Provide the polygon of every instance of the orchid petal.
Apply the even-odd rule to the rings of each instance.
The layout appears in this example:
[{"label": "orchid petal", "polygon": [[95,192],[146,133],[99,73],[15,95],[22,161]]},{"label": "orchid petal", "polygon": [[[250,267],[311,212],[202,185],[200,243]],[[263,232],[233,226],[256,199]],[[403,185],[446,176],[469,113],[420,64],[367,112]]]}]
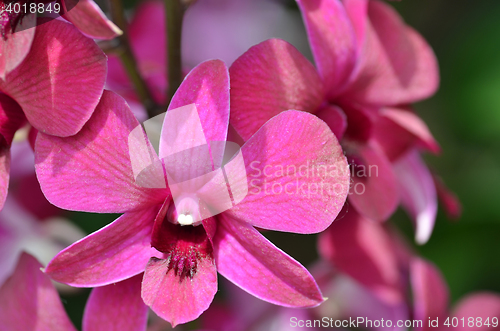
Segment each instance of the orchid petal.
[{"label": "orchid petal", "polygon": [[381,109],[380,115],[377,125],[375,125],[375,137],[382,145],[386,154],[391,160],[395,160],[406,152],[411,148],[415,146],[424,148],[434,153],[439,153],[440,149],[439,145],[433,137],[424,121],[408,108],[391,108],[387,107]]},{"label": "orchid petal", "polygon": [[0,93],[0,209],[3,207],[8,191],[10,167],[10,151],[9,151],[15,132],[25,123],[26,119],[21,109],[17,103],[7,96]]},{"label": "orchid petal", "polygon": [[344,104],[343,103],[342,108],[347,118],[347,127],[345,132],[345,136],[347,140],[351,140],[356,141],[360,143],[366,143],[372,137],[374,129],[374,124],[377,118],[377,114],[378,110],[377,108],[362,106],[363,107],[353,107],[352,105]]},{"label": "orchid petal", "polygon": [[396,161],[410,151],[416,147],[417,143],[416,137],[405,129],[397,124],[393,121],[384,116],[378,116],[376,121],[373,126],[373,139],[377,141],[383,150],[388,159],[392,162]]},{"label": "orchid petal", "polygon": [[[16,27],[14,32],[10,31],[6,32],[5,35],[0,38],[0,79],[5,80],[7,74],[13,70],[25,59],[29,52],[32,44],[35,33],[36,14],[27,14],[29,15],[24,15]],[[10,23],[4,23],[4,20],[1,25],[6,24],[8,28]]]},{"label": "orchid petal", "polygon": [[439,201],[443,206],[448,218],[453,219],[457,219],[461,216],[462,208],[460,201],[456,195],[447,187],[439,176],[433,175],[434,182],[437,192]]},{"label": "orchid petal", "polygon": [[83,331],[145,331],[147,324],[148,310],[140,295],[141,291],[141,282],[144,275],[140,274],[129,279],[110,285],[95,288],[90,295],[86,305],[83,320]]},{"label": "orchid petal", "polygon": [[48,277],[39,270],[43,266],[34,258],[30,255],[23,253],[20,257],[16,268],[13,274],[3,285],[0,289],[0,325],[7,330],[53,331],[76,331],[68,317],[60,300],[59,295]]},{"label": "orchid petal", "polygon": [[[500,297],[497,293],[481,292],[470,294],[460,300],[457,304],[453,311],[453,315],[459,319],[463,318],[467,319],[474,316],[475,320],[481,318],[482,322],[480,327],[477,327],[476,322],[472,328],[468,324],[464,325],[459,323],[457,331],[463,331],[467,330],[472,331],[485,331],[489,330],[493,331],[498,325],[498,318],[500,318]],[[492,322],[492,317],[497,317],[496,327]]]},{"label": "orchid petal", "polygon": [[414,221],[416,229],[415,239],[417,243],[422,244],[426,243],[429,239],[432,233],[437,213],[437,195],[433,177],[417,151],[412,151],[393,164],[393,169],[398,179],[398,183],[401,196],[401,202]]},{"label": "orchid petal", "polygon": [[328,230],[319,236],[318,247],[320,252],[323,257],[331,262],[342,271],[369,289],[381,300],[389,304],[397,304],[403,302],[402,291],[402,280],[399,273],[398,261],[393,244],[389,235],[380,224],[364,217],[353,208],[345,209],[341,217],[334,221]]},{"label": "orchid petal", "polygon": [[199,317],[210,305],[217,291],[217,273],[214,262],[212,258],[203,258],[198,260],[197,271],[192,279],[186,277],[181,279],[173,270],[169,269],[169,261],[155,258],[152,258],[147,265],[144,277],[142,289],[142,297],[145,303],[157,314],[162,318],[170,322],[173,327],[193,320]]},{"label": "orchid petal", "polygon": [[248,193],[244,199],[225,213],[232,218],[247,222],[260,228],[297,233],[317,233],[327,228],[335,218],[344,204],[349,188],[349,175],[346,159],[337,140],[325,123],[308,113],[296,111],[286,111],[272,118],[253,136],[241,147],[247,172],[240,173],[234,160],[224,167],[232,181],[231,187],[241,187],[241,181],[248,182]]},{"label": "orchid petal", "polygon": [[276,39],[271,39],[254,46],[236,60],[229,69],[231,81],[231,123],[242,138],[246,141],[265,123],[274,116],[283,111],[291,109],[313,112],[317,110],[323,101],[324,97],[324,89],[321,81],[313,65],[292,45],[282,40]]},{"label": "orchid petal", "polygon": [[[184,80],[173,97],[168,109],[171,110],[192,104],[195,104],[206,142],[217,141],[225,141],[227,137],[227,132],[229,121],[229,74],[226,65],[221,60],[210,60],[200,64],[189,73]],[[177,137],[189,139],[186,136],[191,128],[179,126],[174,128],[172,124],[168,122],[168,110],[163,127],[162,138],[160,141],[160,159],[173,153],[170,149],[166,150],[167,146],[167,140],[163,138],[170,137],[176,131]],[[200,144],[195,144],[190,146],[185,146],[180,150],[197,146]],[[176,144],[168,142],[168,146],[174,146],[179,149]],[[186,121],[185,125],[192,122]]]},{"label": "orchid petal", "polygon": [[[167,40],[165,35],[166,29],[165,8],[163,3],[159,1],[146,1],[140,3],[137,7],[128,29],[131,45],[138,62],[147,62],[148,66],[154,65],[147,71],[155,71],[151,69],[165,68],[166,62],[166,45]],[[165,79],[167,72],[161,71]]]},{"label": "orchid petal", "polygon": [[8,149],[0,151],[0,210],[2,209],[5,203],[8,193],[10,174],[10,153]]},{"label": "orchid petal", "polygon": [[[422,321],[431,319],[432,320],[446,316],[449,300],[449,295],[446,283],[439,269],[432,263],[416,257],[410,264],[410,279],[414,303],[414,318]],[[419,331],[424,330],[433,330],[427,323],[423,323],[422,327],[418,327],[414,328]]]},{"label": "orchid petal", "polygon": [[154,98],[158,104],[166,104],[165,96],[168,86],[167,78],[168,74],[167,63],[167,46],[165,10],[164,4],[160,1],[144,1],[137,6],[135,14],[128,28],[130,42],[132,50],[137,60],[137,64],[141,73],[145,80]]},{"label": "orchid petal", "polygon": [[214,249],[215,259],[219,273],[238,286],[253,295],[268,302],[288,307],[315,307],[324,301],[318,286],[308,271],[300,264],[275,246],[250,225],[236,221],[223,213],[219,218],[218,228],[214,240],[215,244]]},{"label": "orchid petal", "polygon": [[357,146],[352,149],[347,148],[348,159],[350,156],[355,165],[352,171],[353,186],[349,196],[349,200],[359,213],[370,219],[378,221],[385,221],[396,210],[399,200],[399,198],[396,179],[391,164],[379,146],[372,141],[365,145]]},{"label": "orchid petal", "polygon": [[126,279],[143,272],[149,259],[155,254],[150,244],[154,218],[159,211],[159,207],[151,208],[135,212],[126,213],[107,226],[75,243],[62,251],[48,264],[45,272],[54,280],[76,287],[91,287],[107,285]]},{"label": "orchid petal", "polygon": [[357,45],[358,49],[362,49],[364,43],[368,18],[368,6],[369,0],[343,0],[342,2],[345,8],[345,10],[351,21],[357,38]]},{"label": "orchid petal", "polygon": [[338,141],[342,141],[341,140],[347,128],[347,116],[340,107],[333,105],[326,105],[314,114],[326,123],[335,135]]},{"label": "orchid petal", "polygon": [[[194,185],[193,178],[208,174],[215,169],[215,165],[221,163],[222,155],[217,155],[212,143],[226,141],[229,121],[229,75],[225,64],[219,60],[210,60],[202,63],[192,70],[185,79],[175,94],[165,115],[160,139],[159,154],[164,163],[168,180],[176,205],[178,196],[175,192],[176,188],[171,185],[186,181],[189,186]],[[202,183],[204,178],[199,178],[198,182]]]},{"label": "orchid petal", "polygon": [[79,131],[91,116],[101,97],[106,77],[106,57],[93,40],[84,36],[71,24],[58,20],[53,20],[37,25],[34,39],[29,53],[21,64],[7,76],[5,81],[0,81],[0,89],[19,103],[31,124],[40,131],[48,134],[60,136],[68,136],[73,135]]},{"label": "orchid petal", "polygon": [[342,97],[344,101],[354,100],[364,104],[387,105],[407,104],[426,98],[435,93],[439,83],[439,77],[437,61],[431,48],[421,36],[411,28],[406,26],[395,10],[381,1],[369,1],[368,8],[369,21],[366,26],[365,37],[365,46],[361,55],[361,62],[357,77]]},{"label": "orchid petal", "polygon": [[108,19],[96,3],[92,0],[63,0],[62,3],[64,11],[63,17],[72,23],[83,33],[90,38],[110,40],[124,33],[112,22]]},{"label": "orchid petal", "polygon": [[150,189],[138,186],[135,182],[132,169],[128,143],[129,135],[139,124],[122,98],[112,92],[105,91],[101,100],[93,116],[81,131],[75,136],[64,138],[55,137],[39,133],[36,143],[36,169],[38,178],[41,184],[42,190],[49,201],[60,208],[91,212],[123,212],[148,207],[162,202],[168,194],[168,189]]},{"label": "orchid petal", "polygon": [[[320,315],[328,316],[328,309],[336,309],[332,307],[328,307],[328,303],[340,306],[341,316],[346,317],[361,316],[365,317],[365,321],[380,319],[395,321],[402,320],[407,320],[409,316],[409,311],[407,303],[403,300],[394,304],[387,303],[381,300],[365,287],[351,278],[343,275],[339,275],[330,282],[331,290],[325,293],[329,298],[325,305],[319,306],[319,311],[324,313]],[[366,325],[366,330],[391,331],[404,331],[409,329],[403,326],[398,327],[396,323],[391,326],[384,325],[378,328]]]},{"label": "orchid petal", "polygon": [[4,94],[0,93],[0,145],[1,149],[8,149],[12,142],[14,136],[17,130],[26,123],[26,118],[23,113],[21,107],[12,99]]},{"label": "orchid petal", "polygon": [[[135,57],[139,72],[147,84],[148,88],[157,104],[164,104],[167,87],[166,51],[165,20],[165,8],[161,1],[145,1],[138,4],[127,30],[132,52]],[[119,94],[126,99],[134,113],[141,114],[138,118],[141,121],[147,119],[145,107],[140,103],[133,85],[119,57],[115,55],[109,55],[108,64],[108,75],[106,83],[107,88]]]},{"label": "orchid petal", "polygon": [[302,14],[308,34],[309,40],[318,70],[324,81],[327,91],[328,98],[332,99],[339,95],[347,84],[354,68],[357,62],[357,56],[356,37],[354,29],[342,3],[338,0],[297,0],[298,4]]}]

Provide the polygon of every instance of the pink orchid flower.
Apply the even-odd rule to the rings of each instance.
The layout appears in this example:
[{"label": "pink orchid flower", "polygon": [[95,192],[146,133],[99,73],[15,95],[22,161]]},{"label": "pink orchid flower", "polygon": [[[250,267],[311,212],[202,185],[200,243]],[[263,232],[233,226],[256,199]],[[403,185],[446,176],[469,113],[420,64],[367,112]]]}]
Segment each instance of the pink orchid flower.
[{"label": "pink orchid flower", "polygon": [[[439,148],[424,122],[406,106],[399,106],[430,96],[437,88],[438,74],[436,61],[431,49],[420,36],[404,24],[395,11],[382,2],[362,0],[358,1],[316,0],[299,2],[306,26],[317,69],[289,43],[275,39],[266,41],[251,48],[230,66],[231,84],[231,124],[244,140],[256,132],[263,123],[280,112],[289,109],[296,109],[313,113],[327,123],[340,140],[353,168],[352,172],[353,188],[349,196],[350,203],[364,216],[370,219],[380,221],[386,220],[396,209],[402,196],[392,164],[416,147],[438,152]],[[421,235],[423,243],[428,235]]]},{"label": "pink orchid flower", "polygon": [[78,132],[89,118],[97,105],[102,94],[106,75],[106,57],[93,40],[84,36],[70,24],[57,20],[53,20],[37,27],[29,53],[17,67],[0,80],[0,132],[1,138],[0,169],[0,207],[4,203],[7,192],[9,179],[10,157],[9,149],[15,132],[27,121],[40,132],[60,136],[69,136]]},{"label": "pink orchid flower", "polygon": [[43,221],[52,217],[56,217],[61,215],[63,211],[50,203],[43,194],[41,190],[40,185],[36,177],[34,162],[35,157],[31,142],[27,142],[27,138],[28,127],[25,127],[16,132],[16,137],[13,142],[10,151],[11,163],[15,165],[10,172],[9,195],[7,196],[15,200],[24,210],[32,215],[38,220]]},{"label": "pink orchid flower", "polygon": [[[411,290],[413,301],[413,315],[415,319],[426,321],[428,317],[435,318],[441,318],[448,313],[448,287],[438,269],[429,262],[417,256],[398,233],[386,224],[373,221],[362,216],[353,208],[349,208],[345,206],[338,219],[324,232],[320,236],[318,243],[318,249],[322,258],[329,262],[342,273],[353,279],[374,294],[380,301],[393,306],[410,300],[407,295]],[[404,162],[412,162],[411,159]],[[424,329],[427,322],[423,324]]]},{"label": "pink orchid flower", "polygon": [[[35,174],[34,161],[34,154],[27,140],[20,140],[19,136],[27,131],[23,128],[18,134],[10,150],[12,162],[15,166],[10,173],[10,185],[9,194],[0,213],[0,284],[12,273],[22,250],[31,253],[45,265],[61,250],[84,237],[85,233],[66,219],[60,216],[61,210],[48,202],[41,190]],[[65,289],[70,288],[65,285]]]},{"label": "pink orchid flower", "polygon": [[[242,146],[241,151],[244,163],[235,158],[225,166],[228,176],[251,187],[243,200],[228,210],[207,219],[192,219],[199,207],[195,199],[180,200],[190,202],[188,214],[173,203],[173,184],[162,175],[160,181],[154,167],[141,172],[143,186],[138,186],[129,154],[128,137],[139,124],[122,98],[111,92],[105,92],[92,118],[77,135],[63,139],[39,133],[36,143],[36,170],[44,193],[53,204],[65,209],[93,212],[125,213],[111,224],[64,250],[49,263],[46,272],[55,280],[77,287],[104,286],[144,272],[141,297],[160,316],[175,325],[193,320],[209,307],[217,290],[217,272],[256,297],[275,304],[291,307],[306,307],[319,305],[323,298],[313,278],[303,266],[277,248],[254,228],[300,233],[317,233],[329,226],[340,210],[347,196],[349,176],[344,170],[326,174],[313,169],[320,165],[342,170],[348,165],[337,140],[325,123],[306,113],[291,110],[271,119]],[[213,60],[199,64],[186,78],[173,98],[167,113],[187,105],[195,104],[207,144],[226,140],[229,118],[229,75],[224,62]],[[171,143],[178,142],[187,149],[194,138],[194,128],[168,124],[163,125],[160,149],[162,160]],[[187,158],[173,161],[182,176],[199,172],[196,154],[188,154]],[[302,175],[275,172],[288,167],[302,170]],[[210,197],[210,187],[203,186],[194,193]],[[159,164],[159,159],[150,144],[148,158]],[[287,191],[266,191],[264,184],[268,187],[288,187]],[[338,190],[311,189],[321,183]],[[244,166],[246,177],[234,171],[240,165]],[[164,171],[169,171],[168,162],[164,161]]]},{"label": "pink orchid flower", "polygon": [[342,272],[355,280],[374,294],[381,301],[391,305],[395,305],[404,301],[406,281],[404,277],[411,254],[407,248],[400,244],[395,235],[386,229],[384,224],[365,218],[355,209],[346,205],[336,221],[318,238],[318,250],[321,256]]},{"label": "pink orchid flower", "polygon": [[[451,316],[456,317],[461,322],[463,317],[467,322],[467,324],[461,324],[457,330],[462,331],[467,330],[484,331],[495,330],[500,324],[500,293],[484,292],[475,292],[477,293],[472,293],[461,299],[452,309]],[[470,317],[475,317],[473,325],[471,322]],[[453,320],[451,320],[452,325],[453,327]]]},{"label": "pink orchid flower", "polygon": [[[57,292],[48,276],[41,271],[42,266],[34,257],[24,252],[20,257],[16,267],[13,273],[0,289],[0,325],[7,330],[34,331],[77,331],[67,315]],[[94,289],[91,293],[86,305],[83,321],[83,331],[137,331],[146,330],[148,309],[139,296],[141,278],[136,276],[122,282]]]},{"label": "pink orchid flower", "polygon": [[23,15],[18,13],[10,13],[5,10],[8,4],[1,0],[0,5],[0,62],[0,79],[5,79],[6,74],[15,69],[26,57],[30,49],[34,35],[34,28],[36,21],[36,14]]},{"label": "pink orchid flower", "polygon": [[[15,2],[9,1],[0,1],[0,8],[0,55],[0,79],[5,80],[5,76],[19,65],[25,59],[29,52],[34,38],[37,24],[45,24],[50,19],[41,19],[37,21],[36,14],[26,13],[15,9],[14,4],[22,5],[27,4],[28,6],[33,2],[20,0]],[[93,0],[60,0],[57,2],[59,14],[72,23],[83,33],[90,38],[103,39],[111,39],[122,34],[121,30],[108,19]],[[32,3],[39,4],[50,5],[51,12],[56,10],[53,4],[47,4],[52,1],[35,1]]]},{"label": "pink orchid flower", "polygon": [[[225,331],[264,330],[274,331],[297,330],[310,330],[333,329],[336,321],[342,323],[342,321],[351,318],[363,317],[364,319],[377,320],[381,319],[394,321],[407,319],[409,310],[405,302],[395,305],[391,305],[381,301],[367,289],[352,279],[336,271],[328,262],[320,260],[311,267],[311,271],[322,291],[328,298],[323,304],[313,309],[296,309],[274,306],[254,298],[235,286],[227,282],[223,284],[226,291],[226,302],[212,305],[202,317],[201,322],[204,327],[211,330]],[[369,330],[403,330],[403,327],[379,328],[368,325],[360,324],[361,328]],[[336,329],[342,329],[338,323]]]},{"label": "pink orchid flower", "polygon": [[500,296],[498,293],[482,292],[472,293],[463,298],[455,305],[453,309],[449,310],[449,292],[448,287],[443,276],[437,267],[432,263],[423,259],[416,258],[411,261],[410,270],[410,276],[413,293],[414,307],[414,317],[428,323],[424,322],[421,328],[417,328],[418,331],[439,329],[437,330],[448,330],[452,328],[459,330],[495,330],[500,324]]},{"label": "pink orchid flower", "polygon": [[[252,45],[272,37],[280,37],[303,49],[307,48],[304,31],[300,27],[300,17],[286,8],[283,4],[265,0],[206,0],[193,3],[186,12],[183,22],[182,41],[183,64],[186,72],[205,60],[221,58],[228,66],[240,55]],[[164,104],[167,86],[165,9],[163,1],[144,1],[137,6],[128,28],[129,37],[132,50],[137,60],[138,68],[157,104]],[[118,57],[110,55],[107,88],[119,94],[126,99],[139,120],[146,120],[146,114]]]},{"label": "pink orchid flower", "polygon": [[61,217],[56,218],[54,217],[42,221],[31,214],[20,205],[13,197],[9,196],[0,214],[0,285],[11,274],[15,267],[16,262],[22,251],[26,251],[35,256],[45,265],[59,252],[64,248],[70,245],[84,237],[85,233],[68,220]]},{"label": "pink orchid flower", "polygon": [[95,39],[109,40],[121,35],[123,32],[110,20],[106,16],[99,7],[93,0],[58,0],[62,6],[62,17],[70,22],[84,34],[89,37]]},{"label": "pink orchid flower", "polygon": [[419,244],[425,244],[430,238],[433,230],[438,208],[436,187],[434,183],[433,177],[423,160],[422,160],[418,151],[415,149],[408,152],[393,163],[393,170],[396,176],[402,205],[414,221],[415,231],[415,241]]}]

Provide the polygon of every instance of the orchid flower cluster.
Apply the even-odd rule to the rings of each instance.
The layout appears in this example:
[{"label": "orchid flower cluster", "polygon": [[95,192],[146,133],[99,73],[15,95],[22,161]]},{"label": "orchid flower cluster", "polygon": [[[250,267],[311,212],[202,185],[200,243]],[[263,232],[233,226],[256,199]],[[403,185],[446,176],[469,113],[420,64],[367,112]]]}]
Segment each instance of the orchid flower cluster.
[{"label": "orchid flower cluster", "polygon": [[[438,66],[433,51],[420,34],[406,24],[389,3],[377,0],[296,0],[312,54],[311,60],[292,44],[297,41],[272,24],[287,11],[281,4],[267,0],[142,1],[127,23],[119,0],[111,0],[114,24],[92,0],[60,1],[62,16],[50,19],[27,13],[2,12],[0,47],[0,238],[0,325],[2,330],[75,330],[57,293],[79,287],[93,288],[83,314],[82,330],[165,330],[178,325],[210,330],[287,330],[291,327],[319,328],[296,322],[327,317],[333,321],[363,316],[379,320],[422,320],[420,325],[355,326],[367,329],[431,329],[428,319],[473,316],[491,320],[486,331],[500,315],[500,296],[489,292],[472,294],[450,309],[446,282],[437,267],[419,256],[398,229],[387,222],[399,206],[406,210],[414,226],[416,244],[424,244],[430,239],[436,218],[438,196],[449,216],[459,217],[460,202],[428,168],[421,155],[426,152],[437,153],[441,150],[425,123],[412,108],[412,103],[431,97],[439,86]],[[317,235],[318,261],[308,269],[265,237],[271,231]],[[115,221],[87,236],[62,216],[64,211],[119,214]],[[298,25],[291,14],[279,22],[284,28]],[[218,47],[225,37],[235,45]],[[224,287],[224,299],[215,295]]]}]

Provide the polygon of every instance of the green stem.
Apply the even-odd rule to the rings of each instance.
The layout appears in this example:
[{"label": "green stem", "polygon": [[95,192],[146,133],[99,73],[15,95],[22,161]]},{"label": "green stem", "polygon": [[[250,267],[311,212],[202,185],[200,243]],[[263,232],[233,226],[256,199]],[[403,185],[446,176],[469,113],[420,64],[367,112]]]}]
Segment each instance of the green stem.
[{"label": "green stem", "polygon": [[124,9],[121,0],[110,0],[111,4],[110,8],[114,23],[124,32],[118,39],[120,44],[119,48],[121,51],[119,54],[121,60],[133,84],[138,95],[148,114],[149,118],[153,117],[159,114],[159,108],[154,100],[150,91],[138,70],[137,63],[134,55],[132,52],[129,42],[127,28],[127,22],[124,15]]},{"label": "green stem", "polygon": [[168,76],[168,81],[167,104],[171,102],[170,101],[180,85],[183,77],[182,72],[181,45],[181,38],[183,17],[189,3],[181,0],[165,0],[166,18],[167,22],[166,27],[167,44],[168,46],[167,50],[168,56],[167,60]]}]

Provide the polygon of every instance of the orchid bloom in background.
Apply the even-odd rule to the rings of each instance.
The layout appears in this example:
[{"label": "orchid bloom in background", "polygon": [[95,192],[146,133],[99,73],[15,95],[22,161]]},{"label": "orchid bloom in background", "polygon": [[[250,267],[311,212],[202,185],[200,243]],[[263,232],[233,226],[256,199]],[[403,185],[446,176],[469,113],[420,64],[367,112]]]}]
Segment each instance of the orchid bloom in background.
[{"label": "orchid bloom in background", "polygon": [[[324,232],[319,236],[318,247],[321,257],[332,264],[339,273],[343,273],[367,290],[377,299],[380,305],[393,308],[396,312],[407,308],[406,316],[413,316],[413,319],[423,321],[423,325],[413,328],[418,331],[435,329],[428,326],[428,319],[440,318],[439,330],[444,330],[443,324],[447,317],[459,316],[459,318],[472,316],[492,319],[494,317],[500,318],[500,297],[496,294],[491,293],[473,294],[458,304],[456,308],[451,314],[448,309],[449,300],[448,287],[439,270],[430,262],[416,255],[411,250],[396,231],[383,224],[365,218],[354,209],[344,208],[337,220]],[[318,309],[329,309],[326,303]],[[408,302],[412,302],[411,307],[406,307]],[[353,316],[363,316],[357,313]],[[407,297],[410,292],[412,297]]]},{"label": "orchid bloom in background", "polygon": [[0,214],[0,285],[13,272],[16,262],[22,251],[26,251],[35,256],[45,265],[58,253],[63,249],[84,237],[85,233],[75,225],[68,220],[61,217],[53,217],[42,221],[22,208],[13,197],[9,196]]},{"label": "orchid bloom in background", "polygon": [[435,327],[431,326],[427,323],[423,323],[423,326],[417,331],[426,331],[435,329],[442,330],[448,329],[451,327],[458,330],[494,330],[500,325],[500,295],[488,292],[482,292],[472,293],[463,298],[456,303],[453,309],[449,311],[449,297],[448,288],[443,276],[437,267],[433,264],[425,260],[418,258],[411,260],[410,269],[410,276],[411,284],[414,295],[414,317],[425,321],[434,320],[439,317],[439,324]]},{"label": "orchid bloom in background", "polygon": [[326,231],[321,234],[318,240],[318,250],[322,258],[330,263],[340,272],[350,277],[373,293],[381,301],[391,305],[398,305],[405,301],[405,292],[408,282],[405,277],[408,272],[408,262],[413,254],[394,233],[388,230],[384,224],[368,219],[360,214],[356,209],[346,204],[336,220]]},{"label": "orchid bloom in background", "polygon": [[[313,309],[293,309],[271,305],[267,303],[254,298],[235,286],[227,282],[223,284],[226,291],[226,299],[224,303],[214,303],[201,318],[201,325],[208,329],[222,331],[250,331],[263,330],[270,331],[303,330],[321,330],[327,326],[319,327],[300,325],[299,321],[316,320],[326,320],[333,329],[336,320],[343,320],[353,318],[362,317],[366,319],[403,320],[407,319],[409,311],[405,302],[398,305],[391,305],[381,301],[369,291],[355,281],[335,270],[328,262],[320,260],[311,267],[311,272],[317,281],[323,294],[329,298],[321,305]],[[405,328],[381,328],[367,327],[368,330],[401,330]]]},{"label": "orchid bloom in background", "polygon": [[35,36],[35,26],[39,24],[44,24],[49,21],[48,18],[37,20],[36,13],[24,13],[23,10],[16,9],[15,4],[20,4],[21,8],[26,3],[30,9],[30,3],[50,5],[50,12],[60,11],[63,17],[74,24],[79,30],[90,38],[103,39],[112,39],[122,34],[122,31],[108,19],[93,0],[62,0],[58,1],[59,9],[53,8],[51,1],[33,1],[35,2],[21,0],[15,2],[1,0],[0,5],[0,51],[0,79],[5,80],[6,75],[13,70],[25,59],[29,52]]},{"label": "orchid bloom in background", "polygon": [[[34,153],[30,143],[24,137],[18,141],[14,140],[10,150],[11,156],[11,163],[15,165],[10,172],[9,197],[13,198],[19,206],[39,220],[43,221],[53,217],[61,216],[64,211],[51,204],[47,200],[43,194],[36,176],[34,164]],[[16,137],[28,132],[28,126],[16,132]]]},{"label": "orchid bloom in background", "polygon": [[[141,182],[153,185],[138,186],[129,155],[128,137],[139,124],[122,98],[111,92],[105,92],[92,118],[77,135],[65,139],[39,133],[36,143],[36,170],[43,191],[50,202],[64,209],[105,213],[125,213],[112,223],[62,251],[49,264],[45,272],[53,279],[77,287],[102,286],[123,280],[143,272],[142,298],[159,316],[175,325],[194,320],[209,307],[217,290],[217,272],[256,297],[275,304],[291,307],[307,307],[319,305],[324,300],[314,279],[302,265],[277,248],[254,228],[300,233],[317,233],[328,227],[341,209],[347,195],[349,183],[346,160],[338,142],[326,124],[308,113],[291,110],[272,118],[241,147],[242,158],[234,158],[224,167],[228,177],[249,186],[248,193],[241,202],[217,215],[204,219],[194,217],[199,207],[195,199],[185,199],[185,210],[179,207],[172,196],[173,184],[162,175],[160,179],[154,169],[142,172]],[[226,141],[229,118],[229,76],[226,66],[219,59],[202,63],[189,73],[174,96],[167,112],[194,103],[198,111],[203,134],[207,143]],[[165,157],[169,144],[180,142],[189,151],[196,131],[193,127],[164,123],[158,157],[149,144],[149,156],[157,165],[162,159],[164,171],[169,171]],[[174,161],[185,175],[198,173],[196,153]],[[194,193],[205,196],[211,192],[211,181]],[[300,174],[287,172],[275,173],[281,169],[302,169]],[[338,170],[328,173],[315,169],[321,166]],[[244,167],[245,173],[235,172],[239,165]],[[220,175],[213,180],[225,182]],[[319,189],[320,184],[331,189]]]},{"label": "orchid bloom in background", "polygon": [[[398,14],[388,5],[380,1],[356,0],[315,0],[298,2],[303,15],[317,69],[290,44],[278,39],[267,40],[251,48],[231,65],[231,124],[245,141],[252,135],[270,118],[287,109],[295,109],[313,113],[328,124],[341,143],[353,166],[352,173],[353,186],[348,200],[363,216],[376,221],[386,220],[393,213],[401,199],[416,221],[418,243],[425,243],[429,238],[435,218],[436,192],[433,184],[427,185],[432,178],[425,166],[416,156],[407,156],[418,148],[438,153],[439,147],[422,120],[404,104],[420,100],[434,94],[438,84],[438,72],[436,60],[430,48],[418,34],[403,23]],[[398,182],[413,177],[425,177],[425,182],[414,188],[408,182],[399,186]],[[407,158],[419,166],[409,167],[407,162],[399,160]],[[423,204],[415,198],[426,195]],[[399,192],[414,189],[418,192]]]},{"label": "orchid bloom in background", "polygon": [[[47,134],[59,136],[70,136],[78,132],[90,117],[98,103],[103,91],[106,74],[106,57],[93,40],[83,36],[73,25],[57,20],[53,20],[37,27],[30,50],[24,60],[13,70],[0,80],[0,133],[1,137],[0,170],[0,207],[4,203],[8,189],[10,162],[10,155],[9,150],[14,134],[27,121],[36,129]],[[11,57],[10,52],[6,57]]]},{"label": "orchid bloom in background", "polygon": [[[369,330],[408,330],[407,326],[397,326],[396,321],[411,321],[414,330],[449,330],[454,322],[459,331],[471,328],[477,330],[493,330],[500,324],[500,297],[497,293],[482,292],[469,294],[458,302],[452,310],[448,311],[448,289],[440,272],[433,264],[419,257],[410,256],[408,251],[400,258],[407,261],[406,270],[401,269],[401,275],[405,275],[407,285],[413,299],[407,298],[398,302],[390,302],[383,300],[362,284],[323,259],[312,266],[311,271],[322,291],[330,299],[315,309],[291,309],[269,305],[250,296],[230,283],[224,283],[227,294],[225,303],[212,305],[202,317],[202,324],[206,329],[224,331],[240,331],[267,330],[271,331],[302,330],[323,330],[325,321],[334,328],[335,323],[351,318],[357,322],[361,317],[363,321],[356,327]],[[373,237],[369,247],[375,247],[379,265],[384,256],[383,251],[372,244],[383,239],[378,231],[368,230],[371,226],[380,227],[379,223],[369,221],[365,224],[355,223],[358,233],[364,233],[365,238]],[[382,320],[387,322],[378,328],[365,322],[368,320]],[[429,327],[428,322],[439,318],[438,327]],[[308,326],[306,321],[321,320],[322,328],[312,323]],[[362,257],[354,250],[352,260]],[[340,228],[335,228],[341,232],[338,237],[345,235]],[[391,321],[392,326],[388,326],[387,321]],[[460,318],[464,317],[464,325]],[[450,326],[445,326],[448,321]],[[405,250],[400,248],[399,252]],[[366,253],[370,253],[367,248]],[[455,322],[451,321],[455,317]]]},{"label": "orchid bloom in background", "polygon": [[[13,274],[0,288],[0,325],[7,330],[32,331],[77,331],[69,319],[57,292],[48,276],[41,271],[42,265],[33,257],[26,253],[22,253]],[[122,282],[94,289],[91,293],[86,305],[82,326],[83,331],[137,331],[146,330],[148,309],[139,296],[141,276],[136,276]]]},{"label": "orchid bloom in background", "polygon": [[[183,20],[182,43],[183,64],[186,72],[205,60],[219,58],[229,65],[250,46],[272,37],[280,37],[303,49],[307,49],[305,32],[300,25],[300,17],[280,3],[266,0],[207,0],[194,2],[188,9]],[[165,96],[168,88],[166,62],[167,55],[164,1],[145,1],[138,4],[128,27],[128,33],[132,51],[137,61],[138,68],[154,99],[160,105],[165,104]],[[110,54],[108,66],[109,70],[106,88],[119,94],[125,98],[140,121],[146,120],[145,111],[139,100],[120,59]]]},{"label": "orchid bloom in background", "polygon": [[109,20],[96,3],[92,0],[57,0],[61,3],[63,12],[62,17],[70,22],[78,28],[82,33],[91,38],[97,39],[108,40],[112,39],[123,34],[123,33],[113,22]]},{"label": "orchid bloom in background", "polygon": [[21,133],[27,133],[26,129],[18,131],[11,149],[12,162],[15,166],[11,172],[9,193],[4,206],[0,213],[0,284],[12,273],[22,250],[31,253],[45,265],[61,250],[85,236],[82,230],[68,220],[61,216],[61,210],[48,202],[41,191],[40,186],[36,178],[34,164],[34,153],[27,140],[18,138]]},{"label": "orchid bloom in background", "polygon": [[[414,304],[413,316],[417,319],[426,320],[428,316],[440,316],[446,313],[448,302],[448,296],[446,284],[440,275],[436,276],[438,272],[432,265],[415,254],[396,230],[390,228],[388,224],[376,222],[363,216],[354,209],[346,205],[336,221],[324,232],[320,236],[318,242],[318,249],[321,257],[332,264],[337,270],[353,279],[372,293],[382,302],[391,306],[397,306],[409,301],[407,297],[411,288]],[[435,279],[440,279],[437,286]],[[427,286],[434,286],[431,290]]]}]

